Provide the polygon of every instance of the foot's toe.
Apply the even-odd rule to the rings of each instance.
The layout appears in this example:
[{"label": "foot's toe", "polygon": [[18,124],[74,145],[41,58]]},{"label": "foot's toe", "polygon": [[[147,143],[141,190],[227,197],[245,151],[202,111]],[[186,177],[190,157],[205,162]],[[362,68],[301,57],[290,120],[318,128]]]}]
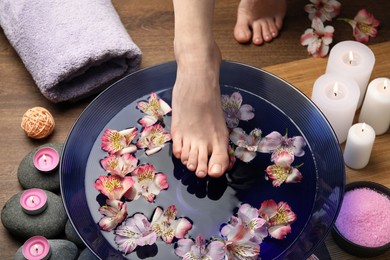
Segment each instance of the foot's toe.
[{"label": "foot's toe", "polygon": [[198,148],[196,147],[191,146],[191,150],[190,150],[188,159],[187,164],[187,168],[191,171],[195,171],[197,167],[198,161]]},{"label": "foot's toe", "polygon": [[252,42],[256,45],[260,45],[264,43],[262,32],[262,27],[260,23],[258,22],[254,22],[252,26],[253,34]]},{"label": "foot's toe", "polygon": [[224,174],[224,173],[227,169],[229,161],[228,156],[225,148],[225,151],[213,151],[213,152],[209,161],[209,167],[208,172],[209,176],[214,177],[219,177]]},{"label": "foot's toe", "polygon": [[276,25],[274,20],[272,19],[271,19],[267,21],[268,27],[272,38],[276,38],[278,35],[278,31],[279,31]]},{"label": "foot's toe", "polygon": [[201,147],[198,152],[198,162],[196,170],[196,174],[198,177],[203,178],[207,175],[207,170],[208,155],[206,147]]},{"label": "foot's toe", "polygon": [[266,20],[261,22],[261,29],[263,38],[265,42],[270,42],[272,39],[272,34],[269,26],[267,21]]},{"label": "foot's toe", "polygon": [[240,43],[246,43],[250,41],[251,37],[251,31],[247,20],[243,14],[238,14],[237,21],[234,30],[234,36],[236,40]]},{"label": "foot's toe", "polygon": [[278,31],[282,29],[283,24],[283,20],[285,18],[282,16],[276,16],[275,19],[275,26],[277,27]]},{"label": "foot's toe", "polygon": [[187,142],[183,141],[183,145],[180,159],[183,164],[186,165],[187,165],[190,153],[190,143],[185,143]]},{"label": "foot's toe", "polygon": [[173,135],[172,136],[172,143],[173,141],[172,148],[172,152],[174,156],[178,159],[181,159],[182,147],[182,137],[177,134]]}]

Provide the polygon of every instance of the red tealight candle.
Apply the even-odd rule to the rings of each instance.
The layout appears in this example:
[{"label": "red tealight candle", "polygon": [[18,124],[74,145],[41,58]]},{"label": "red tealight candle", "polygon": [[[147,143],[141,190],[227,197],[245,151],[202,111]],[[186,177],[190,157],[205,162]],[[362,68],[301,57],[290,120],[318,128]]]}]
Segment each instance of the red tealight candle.
[{"label": "red tealight candle", "polygon": [[33,188],[27,190],[23,192],[20,198],[20,203],[24,212],[30,215],[36,215],[42,213],[47,207],[47,196],[44,190],[35,188]]},{"label": "red tealight candle", "polygon": [[58,152],[54,149],[50,147],[43,147],[38,150],[35,154],[33,159],[34,165],[39,171],[44,172],[50,172],[57,168],[57,167],[59,163],[59,156]]},{"label": "red tealight candle", "polygon": [[50,245],[48,241],[45,237],[41,236],[34,236],[30,238],[23,244],[22,251],[24,257],[29,260],[45,260],[50,258],[51,252]]}]

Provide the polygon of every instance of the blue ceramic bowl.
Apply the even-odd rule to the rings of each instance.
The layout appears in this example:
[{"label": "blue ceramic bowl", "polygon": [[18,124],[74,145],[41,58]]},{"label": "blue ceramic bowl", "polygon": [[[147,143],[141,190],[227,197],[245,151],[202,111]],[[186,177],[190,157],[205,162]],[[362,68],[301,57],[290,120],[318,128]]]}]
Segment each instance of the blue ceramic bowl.
[{"label": "blue ceramic bowl", "polygon": [[[159,194],[154,204],[139,200],[127,204],[128,216],[140,211],[149,217],[156,205],[164,208],[171,204],[176,204],[180,215],[190,218],[194,222],[189,234],[194,237],[201,232],[206,238],[218,235],[220,224],[227,222],[239,203],[249,203],[254,207],[259,207],[262,201],[270,199],[287,202],[298,216],[296,221],[291,225],[292,231],[283,241],[267,237],[261,245],[260,259],[306,259],[325,238],[334,223],[340,207],[345,184],[345,172],[342,153],[334,132],[325,118],[312,102],[303,94],[291,85],[277,77],[256,68],[237,63],[224,61],[221,68],[220,81],[222,94],[230,94],[239,91],[243,97],[243,104],[251,104],[255,110],[255,118],[239,125],[248,133],[254,128],[260,128],[264,136],[273,131],[277,131],[283,134],[288,128],[288,136],[303,136],[307,144],[305,148],[305,156],[296,158],[296,165],[303,163],[300,169],[304,178],[298,184],[284,184],[278,188],[273,187],[270,181],[265,179],[265,169],[270,163],[270,154],[259,154],[254,161],[248,164],[238,161],[232,170],[219,179],[198,179],[184,168],[181,163],[172,158],[170,144],[157,154],[147,158],[156,166],[157,171],[165,172],[170,187]],[[118,81],[98,96],[82,113],[71,130],[65,144],[60,167],[61,190],[66,210],[74,227],[89,249],[102,259],[141,259],[147,257],[156,257],[160,259],[179,259],[173,252],[173,246],[158,242],[154,246],[126,255],[121,254],[114,242],[113,232],[103,232],[97,224],[101,216],[98,210],[105,198],[92,186],[99,175],[106,175],[99,162],[106,154],[100,149],[101,137],[106,128],[120,130],[137,125],[137,120],[142,116],[140,111],[135,109],[137,101],[144,100],[154,91],[166,102],[171,103],[171,94],[176,75],[176,63],[170,62],[156,66],[141,70]]]}]

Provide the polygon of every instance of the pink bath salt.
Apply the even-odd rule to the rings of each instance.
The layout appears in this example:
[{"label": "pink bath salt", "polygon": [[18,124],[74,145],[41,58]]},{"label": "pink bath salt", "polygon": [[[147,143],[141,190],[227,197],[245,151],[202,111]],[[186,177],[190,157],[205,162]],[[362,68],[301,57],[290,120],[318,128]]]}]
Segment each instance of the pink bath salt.
[{"label": "pink bath salt", "polygon": [[390,242],[390,200],[387,196],[372,189],[366,188],[358,188],[345,193],[343,202],[337,219],[335,224],[337,228],[344,237],[353,242],[359,245],[369,247],[378,247]]}]

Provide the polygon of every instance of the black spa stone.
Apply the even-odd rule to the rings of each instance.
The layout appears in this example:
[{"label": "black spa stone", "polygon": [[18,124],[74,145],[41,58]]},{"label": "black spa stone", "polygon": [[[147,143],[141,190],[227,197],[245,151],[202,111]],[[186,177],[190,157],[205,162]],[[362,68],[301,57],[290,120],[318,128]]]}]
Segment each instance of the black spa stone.
[{"label": "black spa stone", "polygon": [[85,245],[71,223],[69,219],[68,220],[65,227],[65,236],[67,240],[71,241],[76,244],[79,248],[85,248]]},{"label": "black spa stone", "polygon": [[[50,260],[74,260],[78,259],[79,254],[77,246],[72,242],[67,240],[55,239],[49,239],[48,241],[50,245],[51,251]],[[17,251],[15,255],[15,260],[25,260],[22,251],[23,246],[21,246]]]},{"label": "black spa stone", "polygon": [[61,197],[49,191],[45,191],[47,195],[47,209],[38,215],[29,215],[23,211],[19,201],[23,192],[23,190],[9,199],[4,206],[1,213],[1,220],[4,227],[8,230],[11,235],[22,238],[28,238],[32,236],[39,235],[49,238],[57,238],[64,232],[67,219],[67,217]]},{"label": "black spa stone", "polygon": [[58,193],[60,189],[59,166],[53,171],[49,173],[45,173],[41,172],[35,168],[33,161],[34,154],[42,147],[50,147],[55,149],[59,154],[61,159],[62,154],[63,144],[61,143],[50,143],[38,147],[34,149],[25,156],[20,163],[17,173],[18,180],[21,185],[24,189],[38,188]]}]

